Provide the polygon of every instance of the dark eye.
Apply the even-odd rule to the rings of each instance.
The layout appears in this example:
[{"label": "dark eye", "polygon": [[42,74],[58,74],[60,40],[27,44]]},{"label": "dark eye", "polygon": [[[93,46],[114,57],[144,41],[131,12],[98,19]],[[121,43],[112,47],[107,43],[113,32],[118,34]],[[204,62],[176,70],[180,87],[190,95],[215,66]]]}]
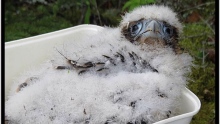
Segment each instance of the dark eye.
[{"label": "dark eye", "polygon": [[170,35],[172,35],[173,31],[171,27],[168,27],[164,26],[163,29],[164,33]]},{"label": "dark eye", "polygon": [[138,22],[138,23],[130,27],[130,32],[132,36],[136,36],[140,31],[142,27],[142,23]]},{"label": "dark eye", "polygon": [[132,32],[134,32],[138,30],[138,26],[136,25],[132,26],[132,30],[131,28]]}]

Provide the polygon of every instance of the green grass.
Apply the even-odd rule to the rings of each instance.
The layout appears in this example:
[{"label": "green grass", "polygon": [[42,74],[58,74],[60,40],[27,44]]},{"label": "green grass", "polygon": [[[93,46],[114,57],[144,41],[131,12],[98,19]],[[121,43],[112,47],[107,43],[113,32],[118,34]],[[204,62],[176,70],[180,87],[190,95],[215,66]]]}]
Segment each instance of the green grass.
[{"label": "green grass", "polygon": [[[194,23],[192,24],[186,24],[184,29],[184,33],[180,42],[181,46],[194,57],[194,64],[195,64],[192,68],[192,72],[189,76],[189,81],[188,88],[197,95],[201,102],[201,108],[198,114],[193,117],[191,124],[213,124],[213,121],[215,117],[215,68],[215,64],[209,60],[201,53],[207,49],[214,49],[214,45],[208,45],[208,41],[209,37],[213,37],[212,31],[205,25],[201,23]],[[208,93],[204,93],[205,89],[206,90],[210,91]]]},{"label": "green grass", "polygon": [[47,12],[46,6],[42,6],[44,5],[40,6],[39,6],[32,9],[29,9],[26,7],[25,6],[13,12],[13,10],[9,11],[6,11],[5,22],[6,23],[5,28],[5,42],[24,38],[38,35],[66,28],[73,26],[69,21],[65,19],[58,16],[55,16]]}]

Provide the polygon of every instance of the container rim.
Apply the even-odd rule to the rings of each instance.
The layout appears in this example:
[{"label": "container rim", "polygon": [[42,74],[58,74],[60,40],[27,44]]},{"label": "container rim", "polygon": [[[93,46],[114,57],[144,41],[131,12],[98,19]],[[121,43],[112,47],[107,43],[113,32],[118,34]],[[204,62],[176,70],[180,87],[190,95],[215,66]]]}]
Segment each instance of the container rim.
[{"label": "container rim", "polygon": [[182,91],[183,94],[187,96],[194,105],[194,110],[190,112],[182,114],[166,119],[160,121],[153,124],[165,124],[167,123],[176,121],[182,119],[192,117],[198,113],[201,107],[201,102],[197,96],[191,91],[187,88],[185,87]]}]

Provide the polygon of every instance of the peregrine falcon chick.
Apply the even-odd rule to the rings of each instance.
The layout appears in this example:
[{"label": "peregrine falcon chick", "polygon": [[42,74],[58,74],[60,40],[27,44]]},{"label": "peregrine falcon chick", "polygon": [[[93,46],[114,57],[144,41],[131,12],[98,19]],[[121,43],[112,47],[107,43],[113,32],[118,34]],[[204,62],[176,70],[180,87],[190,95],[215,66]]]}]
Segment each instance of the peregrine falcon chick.
[{"label": "peregrine falcon chick", "polygon": [[[192,58],[188,53],[179,53],[178,38],[182,30],[181,24],[173,11],[169,7],[154,5],[145,5],[137,8],[123,16],[119,26],[115,28],[105,27],[92,36],[83,35],[78,42],[75,38],[61,45],[56,47],[53,57],[39,68],[22,75],[20,79],[16,80],[11,90],[11,94],[6,102],[6,107],[5,112],[8,120],[12,123],[21,123],[25,124],[40,123],[69,124],[67,123],[82,124],[149,124],[178,115],[181,111],[181,90],[187,85],[187,75],[190,71],[192,63]],[[24,78],[26,80],[23,84]]]},{"label": "peregrine falcon chick", "polygon": [[[155,72],[159,71],[150,65],[149,61],[143,59],[140,55],[133,51],[125,49],[124,47],[129,46],[126,44],[122,44],[125,46],[116,48],[115,47],[120,45],[113,45],[114,42],[109,41],[112,40],[117,41],[117,43],[121,43],[122,41],[127,42],[131,42],[132,46],[137,45],[150,48],[151,50],[156,49],[160,47],[167,47],[172,49],[176,54],[180,53],[180,48],[178,45],[178,40],[179,34],[182,30],[182,26],[176,17],[176,14],[167,7],[157,6],[150,6],[146,7],[141,7],[136,9],[130,13],[126,13],[119,27],[115,29],[109,29],[103,30],[103,32],[98,34],[95,38],[84,40],[87,41],[91,41],[103,40],[98,44],[102,43],[108,45],[106,46],[102,45],[103,48],[108,49],[106,48],[111,47],[109,52],[105,54],[101,52],[102,55],[95,54],[91,61],[86,60],[82,61],[76,61],[82,59],[86,59],[89,57],[83,56],[78,55],[81,57],[75,58],[71,57],[67,58],[64,54],[58,51],[63,57],[65,57],[70,65],[68,66],[56,66],[57,69],[66,69],[75,68],[81,74],[87,72],[92,69],[99,72],[101,71],[112,70],[112,68],[116,68],[114,66],[122,66],[129,65],[127,71],[136,72],[141,72],[144,70],[149,69]],[[90,42],[88,46],[93,46],[93,49],[103,51],[98,48],[97,43]],[[92,51],[90,52],[90,56],[93,56],[93,52],[89,47],[88,49]],[[112,38],[118,35],[113,33],[117,33],[121,36],[114,38]],[[94,58],[100,58],[95,61],[94,63]],[[110,62],[113,66],[108,67]],[[133,62],[128,64],[126,61]],[[103,36],[107,38],[99,38]],[[87,53],[83,55],[88,55]],[[115,30],[117,31],[110,31]],[[121,69],[118,70],[121,71]]]}]

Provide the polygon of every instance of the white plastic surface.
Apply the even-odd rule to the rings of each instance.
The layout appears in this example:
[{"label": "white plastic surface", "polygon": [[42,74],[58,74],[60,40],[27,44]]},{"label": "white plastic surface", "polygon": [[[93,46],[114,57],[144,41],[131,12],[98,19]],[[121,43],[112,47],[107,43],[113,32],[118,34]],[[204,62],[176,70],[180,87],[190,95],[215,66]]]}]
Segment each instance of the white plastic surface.
[{"label": "white plastic surface", "polygon": [[[10,87],[14,79],[20,75],[23,72],[31,67],[36,67],[40,65],[42,63],[49,57],[51,52],[54,50],[54,46],[57,44],[63,43],[63,42],[71,40],[75,42],[80,42],[80,37],[82,37],[86,35],[92,35],[102,28],[102,27],[94,25],[81,25],[62,30],[41,35],[33,37],[23,39],[9,42],[5,43],[5,95],[6,100],[10,89]],[[194,115],[198,113],[199,110],[201,105],[200,101],[196,95],[186,88],[182,91],[182,97],[181,114],[177,116],[154,123],[157,124],[190,124],[191,120]]]}]

